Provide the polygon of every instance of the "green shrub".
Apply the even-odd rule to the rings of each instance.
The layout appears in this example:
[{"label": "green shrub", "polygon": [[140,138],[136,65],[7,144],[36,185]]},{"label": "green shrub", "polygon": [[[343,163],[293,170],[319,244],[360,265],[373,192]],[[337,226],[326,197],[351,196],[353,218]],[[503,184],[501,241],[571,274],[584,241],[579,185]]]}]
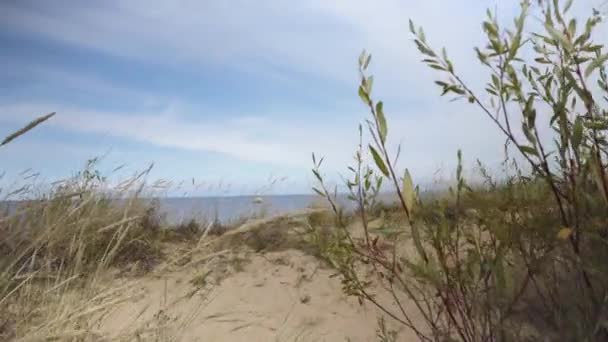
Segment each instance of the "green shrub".
[{"label": "green shrub", "polygon": [[[356,232],[344,223],[334,195],[327,190],[319,163],[313,155],[313,172],[320,185],[314,190],[328,200],[337,217],[338,228],[346,238],[338,240],[329,257],[342,275],[345,292],[375,305],[395,321],[413,330],[420,340],[499,341],[538,339],[581,341],[600,341],[608,339],[606,300],[608,293],[607,241],[608,217],[608,143],[606,139],[608,112],[603,107],[608,88],[603,47],[592,40],[594,29],[602,18],[597,10],[583,25],[567,15],[572,1],[562,4],[555,0],[551,3],[523,1],[520,14],[509,29],[501,28],[491,10],[482,25],[487,37],[487,46],[476,50],[480,62],[489,75],[483,99],[459,75],[444,49],[438,53],[428,45],[423,30],[409,22],[415,45],[424,57],[423,62],[443,76],[436,83],[444,94],[468,101],[493,123],[519,157],[504,160],[510,166],[503,178],[494,179],[480,166],[483,184],[469,184],[462,175],[462,155],[459,150],[455,183],[446,194],[422,201],[407,169],[398,171],[387,148],[388,126],[382,103],[372,99],[373,78],[366,73],[372,56],[363,52],[359,60],[361,81],[359,95],[371,114],[366,122],[369,144],[363,141],[363,127],[359,127],[360,144],[355,156],[356,164],[348,168],[352,176],[345,182],[350,190],[350,199],[356,202],[362,232]],[[369,229],[376,198],[384,179],[399,198],[402,224],[384,228],[376,235]],[[526,19],[536,10],[545,24],[540,30],[526,31]],[[382,302],[369,287],[378,282],[393,300]],[[547,116],[549,135],[541,135],[540,116]],[[377,276],[367,277],[359,269],[370,264]],[[373,159],[374,169],[364,164],[364,154]],[[411,303],[417,312],[405,310],[405,303]],[[517,165],[523,161],[530,172],[525,172]]]}]

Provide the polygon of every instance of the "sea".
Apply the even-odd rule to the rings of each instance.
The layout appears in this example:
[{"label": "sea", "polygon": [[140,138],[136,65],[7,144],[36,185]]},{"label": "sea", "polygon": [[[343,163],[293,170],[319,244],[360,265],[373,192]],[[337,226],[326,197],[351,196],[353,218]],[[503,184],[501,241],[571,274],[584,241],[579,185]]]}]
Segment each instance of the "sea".
[{"label": "sea", "polygon": [[[169,197],[147,198],[150,204],[158,208],[165,222],[172,225],[188,222],[194,220],[201,222],[218,222],[226,224],[238,222],[251,218],[258,218],[287,213],[310,208],[329,207],[328,201],[318,195],[300,194],[298,195],[273,195],[239,196],[197,197]],[[351,211],[356,207],[356,203],[348,199],[347,194],[338,194],[336,204],[346,211]],[[0,201],[0,209],[9,213],[14,213],[25,200]],[[380,195],[378,199],[385,203],[393,202],[397,199],[387,195]],[[123,202],[119,198],[118,203]]]},{"label": "sea", "polygon": [[[224,223],[228,223],[252,217],[260,217],[287,213],[312,207],[329,206],[328,202],[323,198],[317,195],[300,194],[302,195],[277,195],[253,196],[194,197],[164,198],[157,199],[157,203],[167,222],[173,224],[187,222],[192,219],[205,221],[214,220]],[[345,194],[338,195],[336,203],[347,211],[355,209],[355,203],[349,200]],[[387,195],[381,195],[378,199],[388,204],[396,199]]]},{"label": "sea", "polygon": [[[192,219],[203,221],[216,220],[223,223],[229,223],[252,217],[261,217],[287,213],[312,207],[326,206],[328,204],[320,196],[304,194],[300,195],[277,195],[255,196],[237,196],[201,197],[157,198],[156,202],[160,210],[164,215],[167,222],[171,224],[186,222]],[[338,195],[338,202],[345,207],[352,207],[345,196]]]}]

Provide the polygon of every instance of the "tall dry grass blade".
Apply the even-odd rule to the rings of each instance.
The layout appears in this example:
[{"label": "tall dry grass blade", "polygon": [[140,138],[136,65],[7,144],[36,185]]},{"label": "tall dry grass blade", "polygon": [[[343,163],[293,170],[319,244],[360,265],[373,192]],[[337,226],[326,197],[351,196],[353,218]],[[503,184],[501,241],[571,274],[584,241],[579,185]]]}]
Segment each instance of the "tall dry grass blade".
[{"label": "tall dry grass blade", "polygon": [[0,306],[13,294],[17,292],[18,290],[32,279],[33,279],[37,272],[34,272],[27,276],[27,278],[22,281],[13,289],[1,298],[0,299]]},{"label": "tall dry grass blade", "polygon": [[35,119],[19,130],[11,134],[4,139],[0,144],[0,146],[3,146],[9,143],[18,137],[22,135],[31,130],[40,124],[54,116],[57,112],[53,112]]}]

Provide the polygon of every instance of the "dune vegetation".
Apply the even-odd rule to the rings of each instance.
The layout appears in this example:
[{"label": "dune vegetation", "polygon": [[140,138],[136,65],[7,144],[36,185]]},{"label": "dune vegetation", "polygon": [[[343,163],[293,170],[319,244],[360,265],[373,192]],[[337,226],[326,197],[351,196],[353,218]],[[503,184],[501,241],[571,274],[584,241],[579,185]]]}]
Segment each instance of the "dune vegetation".
[{"label": "dune vegetation", "polygon": [[[345,292],[375,305],[388,317],[413,331],[420,340],[462,341],[535,340],[602,341],[608,339],[606,303],[607,285],[606,270],[608,194],[606,129],[608,125],[605,102],[608,89],[603,46],[593,42],[593,31],[603,18],[597,10],[582,24],[567,15],[573,1],[532,3],[523,1],[520,14],[508,27],[501,27],[490,10],[483,25],[488,45],[476,49],[480,65],[489,77],[483,93],[475,91],[461,77],[445,49],[435,50],[427,41],[423,30],[410,21],[410,32],[425,64],[438,72],[441,95],[467,101],[492,123],[505,140],[504,175],[490,175],[479,161],[479,172],[484,182],[469,182],[463,176],[463,152],[457,151],[456,182],[443,197],[420,200],[409,172],[396,170],[395,157],[388,147],[389,126],[381,101],[374,101],[372,94],[373,77],[368,75],[371,56],[364,52],[359,59],[361,81],[358,94],[371,115],[359,131],[361,139],[347,184],[351,192],[351,199],[359,204],[358,214],[362,232],[358,240],[342,221],[340,211],[336,208],[337,226],[343,229],[326,254],[343,276]],[[388,184],[399,198],[400,220],[377,231],[371,229],[369,212],[373,210],[375,198],[383,181]],[[321,164],[313,155],[314,173],[319,182],[318,192],[332,202],[320,170]],[[369,285],[379,282],[392,300],[380,302]],[[361,264],[369,265],[377,276],[372,280],[359,272]],[[541,18],[542,24],[530,23],[531,17]],[[373,161],[369,167],[364,161],[369,154]]]},{"label": "dune vegetation", "polygon": [[[26,186],[3,192],[5,209],[0,214],[0,340],[114,341],[241,340],[269,341],[347,340],[356,341],[608,341],[608,112],[604,107],[608,97],[605,47],[594,42],[594,31],[603,18],[595,9],[585,22],[578,22],[568,14],[573,1],[522,1],[520,14],[503,28],[490,10],[482,24],[488,44],[476,49],[481,71],[488,75],[484,90],[476,91],[461,76],[445,49],[435,49],[427,40],[423,29],[410,22],[410,33],[425,65],[437,71],[439,94],[470,103],[483,118],[492,122],[505,143],[502,174],[493,174],[478,160],[476,181],[465,179],[463,170],[468,151],[453,151],[458,163],[450,190],[422,197],[407,168],[399,169],[398,155],[408,153],[407,147],[393,151],[390,139],[400,136],[391,126],[382,102],[374,99],[371,55],[364,51],[359,58],[360,83],[357,92],[370,117],[358,127],[359,144],[344,181],[356,209],[348,212],[339,204],[336,184],[328,183],[321,156],[312,154],[315,191],[324,202],[303,212],[246,220],[227,228],[211,220],[170,226],[148,197],[147,170],[111,187],[91,160],[81,172],[42,191]],[[53,117],[54,113],[39,118],[6,138],[0,148],[8,148],[15,139],[27,139],[27,132]],[[378,199],[384,192],[393,194],[397,202],[386,204]]]}]

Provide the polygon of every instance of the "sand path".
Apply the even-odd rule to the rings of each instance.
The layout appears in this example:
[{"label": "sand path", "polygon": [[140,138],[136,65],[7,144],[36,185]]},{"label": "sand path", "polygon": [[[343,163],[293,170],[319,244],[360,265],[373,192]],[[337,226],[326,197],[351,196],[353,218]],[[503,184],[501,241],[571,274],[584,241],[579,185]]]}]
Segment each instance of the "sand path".
[{"label": "sand path", "polygon": [[[214,258],[211,262],[190,262],[189,266],[138,279],[131,288],[139,291],[140,296],[118,306],[108,315],[101,319],[98,327],[100,335],[130,340],[154,341],[373,341],[378,341],[377,334],[379,312],[370,302],[360,306],[356,298],[347,297],[343,294],[341,281],[335,270],[327,267],[318,259],[299,250],[289,249],[256,252],[243,244],[242,248],[237,248]],[[237,245],[246,240],[252,229],[267,226],[268,220],[262,220],[260,225],[251,225],[227,235],[243,234],[236,239]],[[411,331],[403,328],[399,334],[399,341],[413,341],[417,340]],[[388,326],[398,328],[387,319]],[[384,302],[391,303],[390,299],[384,298]]]}]

